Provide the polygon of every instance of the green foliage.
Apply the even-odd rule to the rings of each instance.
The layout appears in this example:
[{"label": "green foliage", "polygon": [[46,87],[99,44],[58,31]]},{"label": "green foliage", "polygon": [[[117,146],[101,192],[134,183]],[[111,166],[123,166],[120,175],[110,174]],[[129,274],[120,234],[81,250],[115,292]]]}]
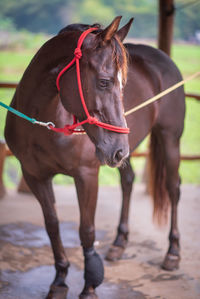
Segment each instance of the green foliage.
[{"label": "green foliage", "polygon": [[101,0],[95,0],[97,1],[89,0],[83,0],[85,1],[81,1],[79,8],[78,6],[78,11],[76,19],[73,19],[77,22],[82,22],[83,19],[85,23],[92,24],[98,22],[96,21],[100,21],[103,25],[104,24],[108,22],[108,20],[112,20],[115,16],[115,12],[112,6],[109,6],[105,4],[103,4]]},{"label": "green foliage", "polygon": [[33,49],[37,50],[40,46],[42,44],[47,40],[47,36],[41,33],[34,34],[29,32],[25,30],[21,30],[20,32],[16,31],[7,31],[0,33],[0,50],[4,50],[7,49],[12,50],[29,49]]},{"label": "green foliage", "polygon": [[16,30],[15,26],[11,18],[5,17],[1,17],[1,13],[0,16],[0,25],[1,31],[6,32],[15,32]]},{"label": "green foliage", "polygon": [[1,1],[0,6],[1,15],[8,18],[12,19],[17,29],[26,29],[33,32],[51,32],[56,33],[60,28],[60,12],[67,1],[63,0],[51,0],[53,1],[45,0],[41,1],[37,0],[17,0],[19,1],[11,0]]},{"label": "green foliage", "polygon": [[192,34],[190,33],[193,33],[198,30],[200,30],[200,17],[199,19],[200,11],[200,1],[195,1],[197,2],[191,1],[190,0],[191,4],[193,2],[195,4],[193,5],[189,5],[184,7],[184,4],[188,4],[188,2],[187,1],[177,0],[176,3],[177,11],[176,9],[175,28],[175,38],[184,39],[188,40],[189,39],[190,39]]},{"label": "green foliage", "polygon": [[[90,23],[94,23],[98,22],[104,25],[108,24],[115,16],[120,15],[124,17],[122,24],[130,18],[135,17],[134,24],[130,32],[130,36],[139,37],[155,37],[157,34],[158,10],[158,1],[148,0],[72,0],[50,0],[8,0],[0,2],[0,22],[1,28],[25,29],[34,32],[44,32],[53,34],[57,33],[60,29],[68,24],[73,22]],[[187,39],[194,35],[195,31],[200,29],[200,2],[198,1],[195,5],[191,5],[181,9],[180,5],[188,2],[181,0],[176,0],[175,4],[177,8],[175,22],[175,37],[185,39]]]}]

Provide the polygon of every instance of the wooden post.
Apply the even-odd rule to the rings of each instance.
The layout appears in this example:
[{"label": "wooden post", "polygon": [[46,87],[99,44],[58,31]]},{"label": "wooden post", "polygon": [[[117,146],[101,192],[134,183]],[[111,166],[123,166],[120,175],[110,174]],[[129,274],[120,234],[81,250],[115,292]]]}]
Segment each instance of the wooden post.
[{"label": "wooden post", "polygon": [[0,198],[3,198],[6,192],[6,191],[3,181],[3,172],[4,164],[6,156],[6,145],[4,141],[0,140]]},{"label": "wooden post", "polygon": [[173,38],[173,28],[175,9],[174,4],[174,0],[159,0],[159,23],[158,42],[158,48],[160,49],[170,56],[171,52],[171,46]]}]

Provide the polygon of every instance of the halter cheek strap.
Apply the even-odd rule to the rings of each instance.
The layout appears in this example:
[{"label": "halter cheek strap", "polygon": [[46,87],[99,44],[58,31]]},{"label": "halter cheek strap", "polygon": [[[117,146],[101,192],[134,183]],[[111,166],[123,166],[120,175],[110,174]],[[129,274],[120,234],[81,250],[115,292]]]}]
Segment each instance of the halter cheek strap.
[{"label": "halter cheek strap", "polygon": [[107,130],[113,131],[118,133],[127,134],[130,132],[129,128],[125,128],[116,126],[101,122],[95,117],[93,117],[90,115],[86,105],[83,93],[80,74],[80,67],[79,60],[81,59],[82,55],[81,47],[83,42],[87,35],[93,31],[97,30],[97,28],[89,28],[89,29],[83,32],[79,38],[77,45],[77,47],[74,52],[74,57],[69,64],[62,69],[58,75],[56,80],[56,84],[58,91],[60,91],[60,87],[59,82],[62,75],[75,63],[76,63],[76,68],[77,80],[80,98],[81,98],[82,105],[85,112],[87,118],[83,121],[82,122],[78,122],[76,117],[74,115],[74,120],[72,125],[67,125],[63,128],[56,128],[50,125],[49,128],[54,131],[63,133],[66,135],[70,135],[74,133],[82,133],[86,132],[82,129],[78,130],[77,127],[83,125],[87,123],[89,124],[98,126],[103,128]]}]

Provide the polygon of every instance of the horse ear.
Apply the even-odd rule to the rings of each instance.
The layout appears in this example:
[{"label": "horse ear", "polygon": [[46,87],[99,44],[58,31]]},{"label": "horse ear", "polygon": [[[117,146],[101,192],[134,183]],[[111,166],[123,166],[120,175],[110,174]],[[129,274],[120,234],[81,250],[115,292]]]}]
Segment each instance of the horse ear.
[{"label": "horse ear", "polygon": [[122,17],[123,16],[117,16],[108,27],[103,30],[99,35],[103,41],[103,42],[107,42],[107,41],[111,40],[111,39],[115,33],[116,33],[119,26],[120,21]]},{"label": "horse ear", "polygon": [[135,18],[131,18],[127,24],[123,26],[120,30],[118,30],[116,34],[119,38],[122,42],[123,41],[127,35],[130,29],[130,27],[134,19]]}]

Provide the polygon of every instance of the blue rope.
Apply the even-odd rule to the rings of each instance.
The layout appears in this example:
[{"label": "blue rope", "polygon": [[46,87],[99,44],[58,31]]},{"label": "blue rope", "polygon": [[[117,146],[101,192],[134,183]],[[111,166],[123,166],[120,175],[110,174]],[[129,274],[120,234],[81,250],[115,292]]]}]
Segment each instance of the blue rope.
[{"label": "blue rope", "polygon": [[2,102],[0,100],[0,106],[4,107],[5,108],[9,111],[18,116],[34,124],[36,124],[47,127],[49,129],[50,129],[50,125],[54,127],[56,126],[51,122],[47,122],[47,123],[39,121],[35,120],[37,119],[31,118],[29,117],[15,109],[9,106],[8,106]]},{"label": "blue rope", "polygon": [[16,115],[29,121],[34,124],[35,122],[36,124],[36,119],[32,118],[29,117],[13,108],[9,106],[8,106],[2,102],[0,100],[0,106],[4,107],[5,108],[9,111]]}]

